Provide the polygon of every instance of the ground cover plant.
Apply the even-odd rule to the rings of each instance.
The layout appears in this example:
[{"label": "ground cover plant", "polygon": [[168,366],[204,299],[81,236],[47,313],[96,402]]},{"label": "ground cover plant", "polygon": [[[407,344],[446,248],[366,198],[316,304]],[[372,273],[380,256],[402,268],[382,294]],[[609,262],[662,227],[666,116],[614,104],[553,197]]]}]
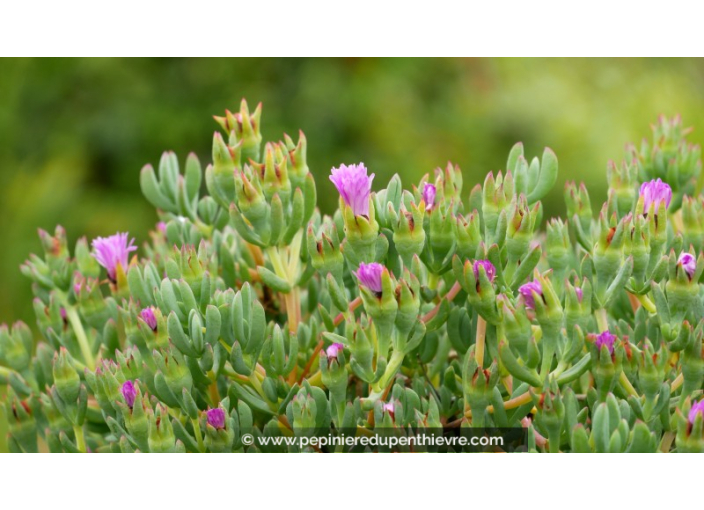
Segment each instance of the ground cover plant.
[{"label": "ground cover plant", "polygon": [[[594,211],[586,187],[569,181],[565,187],[566,217],[544,219],[541,200],[558,181],[558,159],[550,149],[531,159],[519,142],[509,152],[505,168],[466,190],[459,167],[449,164],[409,186],[397,174],[382,188],[362,162],[331,168],[330,182],[315,182],[307,166],[305,135],[264,144],[261,134],[261,104],[251,113],[244,100],[238,112],[215,118],[220,128],[213,138],[212,162],[204,168],[193,154],[180,163],[175,153],[164,153],[156,170],[147,164],[139,176],[143,193],[161,217],[148,242],[120,233],[90,240],[83,238],[70,251],[63,228],[40,233],[44,256],[32,255],[20,270],[32,281],[38,337],[22,322],[0,327],[0,382],[7,385],[4,407],[9,424],[8,444],[13,451],[125,452],[385,451],[386,446],[262,442],[262,438],[338,436],[412,435],[424,430],[450,434],[514,429],[526,433],[516,450],[547,452],[704,452],[702,256],[704,225],[700,147],[689,144],[680,118],[657,120],[651,140],[627,147],[623,162],[607,164],[608,200]],[[316,208],[317,193],[339,193],[339,209],[330,217]],[[424,446],[408,445],[398,451],[426,451]]]}]

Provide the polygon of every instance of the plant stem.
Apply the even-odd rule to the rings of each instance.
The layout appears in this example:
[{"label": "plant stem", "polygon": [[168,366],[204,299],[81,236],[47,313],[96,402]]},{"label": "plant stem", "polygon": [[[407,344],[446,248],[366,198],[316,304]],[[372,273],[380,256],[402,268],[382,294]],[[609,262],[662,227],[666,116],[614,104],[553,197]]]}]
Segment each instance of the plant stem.
[{"label": "plant stem", "polygon": [[684,382],[684,378],[683,373],[680,373],[672,383],[671,386],[671,392],[673,392],[677,390],[683,383]]},{"label": "plant stem", "polygon": [[209,388],[210,396],[212,401],[212,405],[213,407],[217,407],[221,399],[220,396],[217,386],[217,382],[215,381],[210,384]]},{"label": "plant stem", "polygon": [[191,419],[198,446],[200,452],[205,453],[205,446],[203,440],[201,429],[199,423],[197,419]]},{"label": "plant stem", "polygon": [[601,308],[594,311],[597,323],[601,333],[608,330],[608,320],[607,313],[605,308]]},{"label": "plant stem", "polygon": [[84,434],[82,426],[73,425],[73,430],[75,435],[77,448],[82,454],[87,452]]},{"label": "plant stem", "polygon": [[[451,301],[454,299],[461,289],[460,283],[456,282],[446,294],[443,298],[445,300]],[[431,310],[431,311],[422,316],[420,320],[425,323],[426,323],[433,319],[437,314],[439,310],[442,303],[442,300]]]},{"label": "plant stem", "polygon": [[[513,409],[518,407],[531,401],[532,398],[529,391],[524,393],[504,402],[504,409]],[[447,424],[447,427],[455,426],[461,422],[461,419]],[[489,405],[485,410],[489,413],[493,413],[494,411],[493,405]],[[473,416],[471,410],[467,410],[464,414],[465,417],[470,418]]]},{"label": "plant stem", "polygon": [[654,314],[658,311],[657,310],[654,303],[645,295],[636,295],[636,297],[640,303],[649,313]]},{"label": "plant stem", "polygon": [[621,383],[624,387],[628,394],[636,397],[640,397],[638,393],[632,385],[630,381],[626,375],[625,372],[622,371],[620,375],[619,379]]},{"label": "plant stem", "polygon": [[284,299],[288,321],[289,333],[296,333],[300,319],[300,289],[296,286],[288,294],[284,294]]},{"label": "plant stem", "polygon": [[478,317],[476,333],[475,354],[475,359],[477,364],[481,369],[483,366],[485,345],[486,333],[486,321],[479,314]]},{"label": "plant stem", "polygon": [[90,371],[94,371],[96,364],[84,329],[80,318],[75,307],[73,306],[66,306],[65,308],[67,317],[73,329],[79,344],[80,349],[87,367]]},{"label": "plant stem", "polygon": [[435,273],[429,272],[428,277],[428,288],[432,290],[436,289],[439,282],[439,278],[438,277]]}]

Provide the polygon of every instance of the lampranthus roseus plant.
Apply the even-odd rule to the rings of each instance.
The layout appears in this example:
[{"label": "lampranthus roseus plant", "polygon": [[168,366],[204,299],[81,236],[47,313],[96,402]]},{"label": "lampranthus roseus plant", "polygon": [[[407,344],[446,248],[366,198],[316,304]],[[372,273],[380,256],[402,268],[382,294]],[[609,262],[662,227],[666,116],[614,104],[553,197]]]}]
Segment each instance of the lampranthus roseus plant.
[{"label": "lampranthus roseus plant", "polygon": [[[628,147],[625,162],[607,164],[608,198],[595,216],[586,186],[569,182],[565,188],[567,217],[544,220],[541,200],[557,181],[558,159],[549,148],[538,158],[528,159],[520,143],[511,148],[505,170],[490,174],[466,193],[460,168],[450,165],[406,190],[396,174],[384,189],[372,190],[373,176],[363,163],[338,165],[318,186],[340,195],[339,209],[330,217],[316,209],[316,184],[307,165],[305,136],[262,145],[260,106],[251,114],[244,100],[239,112],[215,118],[223,131],[213,137],[212,163],[205,167],[191,154],[182,173],[176,154],[165,152],[156,171],[148,165],[140,173],[143,195],[157,208],[160,221],[148,241],[134,242],[126,232],[92,240],[80,239],[71,253],[62,228],[40,234],[44,257],[32,255],[21,270],[33,284],[39,339],[22,323],[0,327],[0,382],[8,385],[4,405],[9,425],[9,447],[16,452],[136,452],[363,451],[374,447],[343,444],[330,447],[261,439],[302,438],[323,434],[371,437],[383,430],[403,435],[425,430],[452,431],[518,429],[525,432],[519,450],[547,452],[704,452],[703,349],[704,195],[699,148],[688,143],[680,119],[657,121],[652,142]],[[204,176],[207,195],[200,194]]]}]

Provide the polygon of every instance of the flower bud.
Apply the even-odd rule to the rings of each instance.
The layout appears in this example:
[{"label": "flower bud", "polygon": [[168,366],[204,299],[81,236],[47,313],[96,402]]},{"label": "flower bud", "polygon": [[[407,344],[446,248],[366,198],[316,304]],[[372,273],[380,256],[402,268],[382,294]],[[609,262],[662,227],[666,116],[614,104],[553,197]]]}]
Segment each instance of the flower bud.
[{"label": "flower bud", "polygon": [[657,178],[666,179],[677,195],[676,201],[681,198],[682,193],[693,189],[693,179],[697,177],[701,171],[701,163],[700,159],[701,151],[698,145],[689,144],[686,140],[686,136],[691,132],[691,128],[684,128],[679,115],[671,119],[661,116],[656,124],[652,126],[653,132],[652,143],[644,140],[639,149],[632,145],[627,149],[637,162],[640,179],[644,181]]},{"label": "flower bud", "polygon": [[393,401],[385,403],[382,404],[382,412],[390,414],[393,420],[395,410],[395,406]]},{"label": "flower bud", "polygon": [[596,348],[600,351],[604,348],[606,348],[611,356],[614,352],[614,344],[617,338],[617,337],[607,330],[596,336],[595,340],[595,344]]},{"label": "flower bud", "polygon": [[216,408],[208,409],[206,413],[207,417],[207,421],[208,425],[216,429],[221,429],[225,427],[226,414],[223,408]]},{"label": "flower bud", "polygon": [[538,201],[531,209],[524,194],[517,196],[514,195],[508,208],[507,216],[506,245],[507,254],[510,262],[514,264],[521,260],[528,251],[534,236],[536,222],[540,213],[540,204]]},{"label": "flower bud", "polygon": [[313,266],[321,275],[325,276],[330,272],[338,283],[342,282],[343,271],[344,267],[344,257],[340,248],[340,241],[337,228],[329,217],[325,217],[317,235],[316,235],[312,222],[309,224],[307,234],[308,251]]},{"label": "flower bud", "polygon": [[456,219],[457,254],[463,259],[474,259],[477,255],[478,249],[482,241],[480,225],[480,217],[478,212],[475,210],[466,216],[458,215]]},{"label": "flower bud", "polygon": [[262,163],[251,162],[254,171],[256,171],[264,194],[268,202],[272,201],[274,195],[278,195],[282,202],[284,210],[287,210],[290,203],[292,191],[290,181],[288,177],[287,161],[287,155],[282,151],[280,146],[268,142],[265,147],[264,159]]},{"label": "flower bud", "polygon": [[572,220],[576,217],[577,221],[573,222],[573,226],[578,228],[582,234],[590,237],[591,224],[592,220],[592,214],[591,203],[586,186],[581,182],[578,188],[574,181],[567,181],[565,188],[564,195],[567,208],[568,220]]},{"label": "flower bud", "polygon": [[406,337],[410,332],[416,322],[421,304],[420,293],[420,283],[416,276],[405,268],[403,278],[399,279],[398,283],[395,289],[396,299],[398,303],[398,312],[396,316],[396,328],[402,337]]},{"label": "flower bud", "polygon": [[429,220],[424,227],[427,228],[427,238],[426,242],[429,250],[423,252],[424,258],[423,260],[432,272],[436,274],[441,274],[450,266],[457,244],[456,240],[457,222],[450,208],[438,208],[429,215]]},{"label": "flower bud", "polygon": [[63,401],[68,405],[75,405],[76,401],[78,397],[81,384],[79,375],[74,367],[69,352],[62,346],[57,354],[55,354],[54,359],[53,371],[54,383],[59,394]]},{"label": "flower bud", "polygon": [[16,371],[21,372],[28,368],[30,364],[33,343],[33,339],[31,331],[27,325],[18,320],[12,327],[11,332],[5,324],[0,325],[0,364],[4,364]]},{"label": "flower bud", "polygon": [[565,328],[569,335],[575,325],[579,325],[583,329],[587,328],[592,314],[591,301],[591,283],[585,277],[579,286],[579,280],[575,277],[574,284],[568,280],[565,280]]},{"label": "flower bud", "polygon": [[137,396],[137,391],[132,381],[126,381],[121,388],[121,392],[127,406],[131,409],[133,408],[136,396]]},{"label": "flower bud", "polygon": [[639,207],[642,202],[642,214],[648,216],[657,215],[663,206],[666,211],[672,200],[672,190],[669,185],[658,178],[658,179],[642,183],[640,190]]},{"label": "flower bud", "polygon": [[688,414],[688,420],[691,425],[694,425],[696,417],[699,416],[704,420],[704,398],[697,403],[693,403],[691,408]]},{"label": "flower bud", "polygon": [[609,161],[607,165],[607,179],[610,190],[613,191],[617,209],[619,216],[623,216],[632,211],[636,200],[634,184],[637,176],[637,170],[634,160],[630,163],[623,161],[620,167],[616,165],[613,161]]},{"label": "flower bud", "polygon": [[518,290],[523,299],[526,308],[533,310],[535,309],[535,301],[536,297],[542,298],[542,287],[539,281],[533,281],[525,284],[521,286]]},{"label": "flower bud", "polygon": [[482,210],[485,229],[485,241],[493,243],[498,241],[502,233],[498,231],[499,217],[503,211],[507,209],[512,199],[515,195],[514,181],[511,172],[507,171],[505,178],[500,171],[496,177],[490,172],[485,179],[482,191]]},{"label": "flower bud", "polygon": [[620,342],[617,342],[618,338],[607,331],[600,334],[601,335],[588,334],[587,339],[594,346],[590,349],[592,364],[592,373],[595,380],[600,402],[605,401],[607,396],[614,388],[623,369],[622,361],[624,354],[624,350]]},{"label": "flower bud", "polygon": [[175,451],[176,445],[176,440],[168,412],[167,408],[159,404],[154,412],[150,412],[149,419],[148,446],[151,453],[171,453]]},{"label": "flower bud", "polygon": [[680,268],[684,270],[690,280],[691,280],[696,270],[696,261],[695,257],[691,254],[685,252],[680,255],[677,262],[678,269]]},{"label": "flower bud", "polygon": [[469,405],[472,412],[472,424],[476,427],[480,427],[484,426],[486,418],[486,409],[489,404],[492,395],[499,378],[498,366],[496,361],[494,360],[488,369],[483,369],[476,361],[474,352],[476,347],[472,345],[465,356],[465,360],[463,370],[463,390],[466,401]]},{"label": "flower bud", "polygon": [[682,231],[684,246],[693,246],[696,252],[701,252],[704,247],[704,200],[701,195],[695,198],[684,195],[682,205]]},{"label": "flower bud", "polygon": [[386,357],[398,309],[398,304],[395,292],[396,283],[388,270],[380,264],[376,263],[366,264],[362,263],[355,274],[360,282],[362,298],[366,312],[373,319],[378,331],[380,341],[379,346],[379,352],[382,357]]},{"label": "flower bud", "polygon": [[552,218],[547,225],[547,239],[546,244],[547,248],[546,252],[549,265],[552,270],[553,268],[554,280],[562,282],[573,258],[573,248],[569,238],[569,232],[567,224],[558,218]]},{"label": "flower bud", "polygon": [[487,261],[476,261],[473,263],[468,260],[462,263],[457,255],[453,259],[453,269],[455,276],[462,287],[467,293],[467,299],[470,305],[489,323],[495,325],[499,323],[500,319],[498,311],[495,290],[492,281],[496,275],[496,269],[491,263],[487,264],[481,262],[489,262]]},{"label": "flower bud", "polygon": [[260,131],[262,107],[261,103],[258,104],[254,112],[250,114],[246,100],[242,99],[239,112],[233,113],[227,109],[224,117],[213,116],[225,132],[233,136],[232,142],[235,143],[241,142],[242,148],[242,157],[246,160],[251,159],[255,161],[259,161],[260,149],[262,138]]},{"label": "flower bud", "polygon": [[145,322],[153,331],[157,331],[157,319],[154,313],[153,307],[148,307],[141,310],[140,314],[140,318],[145,321]]},{"label": "flower bud", "polygon": [[476,279],[479,280],[479,269],[481,266],[484,270],[489,281],[493,283],[496,277],[496,269],[492,263],[488,260],[475,260],[473,264],[473,271]]},{"label": "flower bud", "polygon": [[[398,220],[394,226],[394,230],[393,239],[396,249],[401,256],[405,265],[410,267],[413,256],[421,254],[425,245],[426,235],[423,225],[423,221],[425,212],[418,207],[415,203],[411,202],[409,211],[402,203],[398,216]],[[389,203],[391,209],[393,205]]]},{"label": "flower bud", "polygon": [[369,264],[361,263],[358,270],[355,274],[360,283],[375,294],[380,294],[382,291],[382,275],[385,269],[381,264],[374,262]]},{"label": "flower bud", "polygon": [[437,193],[436,186],[430,183],[425,183],[423,189],[422,194],[423,200],[425,204],[426,211],[430,211],[434,208],[435,204],[436,194]]},{"label": "flower bud", "polygon": [[6,395],[3,399],[5,407],[5,416],[8,427],[8,445],[13,444],[20,448],[20,450],[29,453],[35,453],[38,451],[37,438],[37,423],[34,410],[32,408],[30,399],[21,400],[13,390],[9,388]]},{"label": "flower bud", "polygon": [[[704,399],[690,404],[689,396],[685,401],[683,409],[677,408],[676,412],[677,426],[677,430],[676,443],[678,451],[688,453],[700,453],[704,452]],[[689,405],[689,410],[686,409]]]}]

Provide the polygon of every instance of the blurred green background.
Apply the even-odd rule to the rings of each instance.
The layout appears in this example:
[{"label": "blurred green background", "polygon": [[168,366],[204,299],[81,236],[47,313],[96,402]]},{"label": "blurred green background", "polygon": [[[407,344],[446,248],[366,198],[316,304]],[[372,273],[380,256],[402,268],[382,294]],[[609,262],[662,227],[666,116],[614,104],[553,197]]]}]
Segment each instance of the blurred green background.
[{"label": "blurred green background", "polygon": [[704,125],[704,60],[487,60],[247,59],[45,60],[0,60],[0,323],[21,319],[33,325],[30,285],[17,269],[29,253],[41,250],[35,229],[65,225],[72,244],[80,235],[91,237],[127,230],[141,242],[156,220],[156,214],[139,192],[138,174],[144,163],[157,163],[162,150],[175,150],[182,160],[192,150],[208,163],[212,135],[217,127],[211,116],[236,107],[245,96],[253,107],[263,101],[263,138],[278,140],[285,131],[294,136],[299,128],[307,134],[309,166],[317,176],[321,208],[329,212],[336,205],[337,194],[326,176],[333,165],[363,161],[377,176],[374,187],[379,188],[397,171],[407,186],[449,160],[458,163],[465,173],[465,194],[491,170],[503,169],[510,146],[521,139],[532,157],[549,145],[558,155],[561,174],[553,194],[545,201],[547,215],[563,214],[562,187],[567,178],[587,181],[595,202],[604,199],[606,160],[622,158],[624,144],[650,135],[649,125],[660,114],[682,113],[686,125],[699,125],[691,139],[701,142]]}]

